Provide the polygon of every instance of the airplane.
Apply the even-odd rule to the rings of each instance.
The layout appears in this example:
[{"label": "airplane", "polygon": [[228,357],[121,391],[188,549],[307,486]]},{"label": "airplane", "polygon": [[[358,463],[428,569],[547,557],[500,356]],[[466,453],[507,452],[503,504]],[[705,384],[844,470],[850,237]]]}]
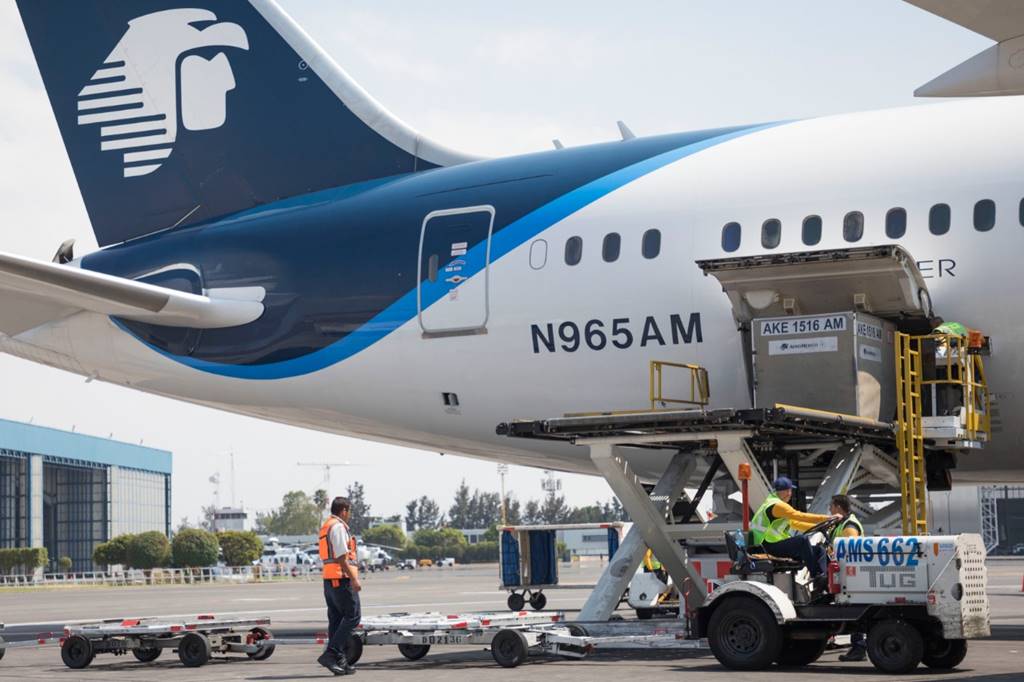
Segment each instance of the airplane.
[{"label": "airplane", "polygon": [[[594,474],[586,450],[562,443],[519,441],[496,435],[495,425],[510,419],[647,405],[647,367],[653,358],[706,366],[714,384],[712,408],[751,405],[732,310],[716,279],[702,275],[695,260],[897,243],[913,255],[943,316],[973,324],[1002,343],[986,365],[1003,416],[1024,411],[1024,322],[1012,304],[1024,242],[1024,162],[1010,141],[1024,124],[1024,98],[1024,85],[1015,63],[1024,10],[996,4],[968,8],[943,0],[911,0],[914,4],[993,39],[998,44],[920,88],[919,95],[966,97],[937,104],[637,138],[623,123],[622,140],[494,159],[479,158],[442,146],[395,118],[362,89],[272,0],[144,0],[128,3],[17,0],[100,250],[80,257],[66,241],[50,263],[0,251],[0,350],[18,357],[133,389],[316,430],[514,464]],[[957,482],[1023,481],[1024,421],[1008,419],[982,456],[963,459],[953,475]],[[633,468],[656,479],[659,462],[638,454]]]}]

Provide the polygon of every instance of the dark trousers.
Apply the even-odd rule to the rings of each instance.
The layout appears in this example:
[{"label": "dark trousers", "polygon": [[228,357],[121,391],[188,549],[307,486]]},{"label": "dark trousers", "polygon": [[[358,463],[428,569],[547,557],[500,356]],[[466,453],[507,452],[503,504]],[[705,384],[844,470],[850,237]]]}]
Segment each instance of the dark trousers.
[{"label": "dark trousers", "polygon": [[333,653],[340,659],[344,657],[345,645],[354,630],[361,620],[361,614],[359,594],[351,586],[350,579],[342,579],[338,581],[324,580],[324,592],[328,615],[328,630],[329,638],[326,650]]},{"label": "dark trousers", "polygon": [[763,543],[766,552],[772,556],[789,558],[801,561],[808,569],[813,578],[825,574],[827,565],[827,559],[823,545],[811,545],[809,538],[801,534],[781,541],[772,543],[768,542]]},{"label": "dark trousers", "polygon": [[855,632],[851,634],[851,646],[854,648],[862,648],[866,649],[866,638],[863,632]]}]

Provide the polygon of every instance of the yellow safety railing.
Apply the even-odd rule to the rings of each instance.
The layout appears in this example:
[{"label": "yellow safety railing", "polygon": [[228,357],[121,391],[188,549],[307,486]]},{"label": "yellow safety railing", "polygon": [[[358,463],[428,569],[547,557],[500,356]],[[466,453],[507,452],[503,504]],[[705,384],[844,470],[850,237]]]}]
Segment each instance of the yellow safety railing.
[{"label": "yellow safety railing", "polygon": [[922,363],[920,338],[897,332],[896,337],[895,368],[897,395],[897,444],[900,474],[902,529],[903,535],[927,534],[927,499],[922,417]]},{"label": "yellow safety railing", "polygon": [[962,404],[965,411],[965,427],[966,435],[969,440],[988,440],[991,434],[991,420],[990,399],[982,357],[978,352],[971,352],[969,336],[937,333],[913,338],[920,344],[928,340],[935,341],[935,361],[936,377],[922,382],[923,386],[932,386],[930,396],[936,400],[936,392],[940,386],[950,386],[960,390],[962,397]]},{"label": "yellow safety railing", "polygon": [[[694,405],[703,407],[708,404],[710,396],[709,378],[707,370],[700,365],[676,363],[656,360],[650,362],[649,373],[649,397],[652,410],[674,404]],[[689,398],[673,398],[665,395],[665,368],[675,368],[688,370],[690,385]]]}]

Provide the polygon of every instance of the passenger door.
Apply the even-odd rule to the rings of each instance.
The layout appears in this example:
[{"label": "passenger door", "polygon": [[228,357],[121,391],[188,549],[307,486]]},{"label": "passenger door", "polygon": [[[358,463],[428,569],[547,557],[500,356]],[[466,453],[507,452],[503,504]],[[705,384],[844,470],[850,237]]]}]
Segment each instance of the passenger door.
[{"label": "passenger door", "polygon": [[490,243],[495,212],[491,205],[431,211],[424,219],[420,235],[417,299],[419,321],[424,338],[485,333],[489,314],[489,275]]}]

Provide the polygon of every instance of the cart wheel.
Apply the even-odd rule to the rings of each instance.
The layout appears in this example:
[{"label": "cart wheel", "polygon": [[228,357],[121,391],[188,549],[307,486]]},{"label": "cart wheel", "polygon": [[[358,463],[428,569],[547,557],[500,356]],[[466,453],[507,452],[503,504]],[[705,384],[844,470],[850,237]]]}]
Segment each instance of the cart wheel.
[{"label": "cart wheel", "polygon": [[516,667],[526,660],[528,653],[528,645],[525,637],[520,631],[504,629],[498,632],[493,639],[491,643],[492,656],[497,663],[503,667],[510,668]]},{"label": "cart wheel", "polygon": [[1,636],[0,639],[0,660],[2,660],[6,652],[6,648],[3,647],[4,640]]},{"label": "cart wheel", "polygon": [[162,652],[162,649],[158,648],[138,648],[131,651],[137,660],[143,663],[148,663],[158,659]]},{"label": "cart wheel", "polygon": [[577,624],[568,624],[568,630],[571,636],[578,637],[585,637],[589,635],[589,634],[585,627],[581,625]]},{"label": "cart wheel", "polygon": [[962,639],[947,640],[943,638],[930,638],[925,645],[925,650],[922,661],[927,667],[938,669],[952,669],[959,665],[965,657],[967,652],[967,641]]},{"label": "cart wheel", "polygon": [[351,635],[347,641],[344,648],[344,653],[346,661],[351,665],[354,665],[362,656],[364,645],[362,640],[359,636]]},{"label": "cart wheel", "polygon": [[655,610],[651,608],[635,608],[636,615],[638,620],[649,620],[653,618]]},{"label": "cart wheel", "polygon": [[547,603],[546,596],[541,592],[537,592],[532,595],[529,602],[532,609],[536,611],[540,611],[544,609]]},{"label": "cart wheel", "polygon": [[179,658],[185,667],[199,667],[206,664],[210,660],[211,654],[211,647],[209,641],[204,635],[194,632],[189,632],[182,639],[178,646],[178,650]]},{"label": "cart wheel", "polygon": [[430,651],[430,645],[402,644],[398,644],[398,650],[406,659],[413,661],[423,658]]},{"label": "cart wheel", "polygon": [[[275,649],[275,644],[269,644],[264,646],[259,651],[247,654],[251,660],[261,661],[268,659],[273,653]],[[250,636],[253,643],[260,641],[272,639],[273,637],[272,633],[265,628],[255,627],[249,631]]]},{"label": "cart wheel", "polygon": [[782,649],[776,659],[777,664],[782,667],[802,667],[817,661],[823,653],[828,643],[828,638],[822,639],[788,639],[784,640]]},{"label": "cart wheel", "polygon": [[519,611],[523,609],[525,605],[525,600],[522,594],[513,592],[509,596],[507,602],[508,608],[513,611]]},{"label": "cart wheel", "polygon": [[877,669],[890,674],[902,674],[912,671],[921,662],[924,652],[924,643],[922,635],[915,627],[903,621],[884,621],[872,627],[868,632],[867,649],[869,658]]},{"label": "cart wheel", "polygon": [[72,635],[65,640],[61,648],[61,657],[66,666],[73,669],[81,669],[87,667],[92,661],[95,655],[91,642],[86,638],[80,635]]}]

